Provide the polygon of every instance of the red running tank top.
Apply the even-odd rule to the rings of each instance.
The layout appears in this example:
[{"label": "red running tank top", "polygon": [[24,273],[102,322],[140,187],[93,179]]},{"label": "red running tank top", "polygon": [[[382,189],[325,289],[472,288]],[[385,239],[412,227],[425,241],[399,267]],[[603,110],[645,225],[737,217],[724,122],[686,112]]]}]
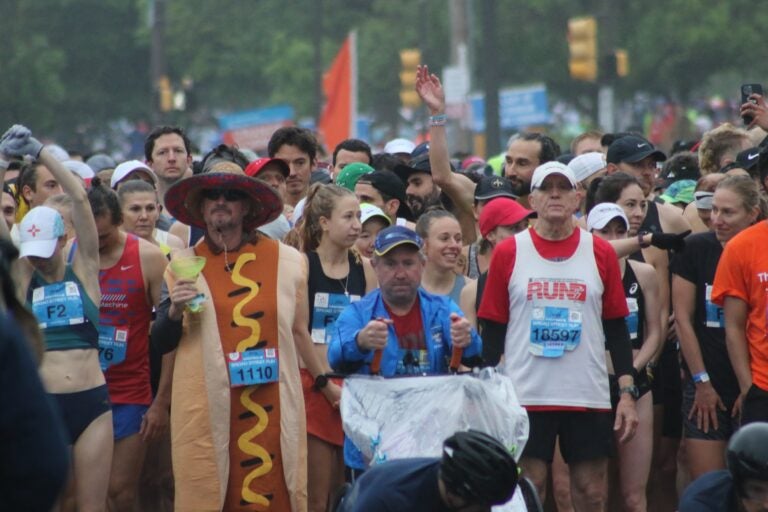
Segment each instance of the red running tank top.
[{"label": "red running tank top", "polygon": [[150,378],[148,346],[149,332],[152,310],[144,284],[139,251],[139,239],[134,235],[128,233],[122,256],[114,266],[100,271],[99,279],[102,296],[100,310],[100,324],[127,330],[127,345],[125,359],[122,363],[110,366],[105,373],[110,399],[114,404],[132,404],[149,405],[152,401]]}]

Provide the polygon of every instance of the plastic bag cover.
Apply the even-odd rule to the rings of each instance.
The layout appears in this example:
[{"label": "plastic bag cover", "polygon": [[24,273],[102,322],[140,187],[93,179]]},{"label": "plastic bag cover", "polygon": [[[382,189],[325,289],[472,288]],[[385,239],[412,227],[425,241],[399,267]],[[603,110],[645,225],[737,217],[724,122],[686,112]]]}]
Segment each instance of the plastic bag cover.
[{"label": "plastic bag cover", "polygon": [[527,414],[517,399],[511,379],[487,367],[476,374],[391,378],[354,375],[347,378],[344,383],[341,402],[341,413],[345,433],[360,450],[369,465],[392,459],[415,457],[441,457],[443,440],[456,432],[471,429],[480,430],[498,439],[513,451],[516,461],[520,457],[528,437],[529,427]]}]

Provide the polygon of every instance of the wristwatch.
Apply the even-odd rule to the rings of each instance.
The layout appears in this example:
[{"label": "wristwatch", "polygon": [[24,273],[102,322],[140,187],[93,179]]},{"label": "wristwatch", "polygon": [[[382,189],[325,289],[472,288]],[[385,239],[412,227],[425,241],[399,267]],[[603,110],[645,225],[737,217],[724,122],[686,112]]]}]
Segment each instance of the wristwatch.
[{"label": "wristwatch", "polygon": [[638,242],[641,248],[642,250],[651,246],[651,242],[644,242],[643,240],[644,236],[648,234],[648,232],[642,231],[640,232],[639,232],[637,236]]},{"label": "wristwatch", "polygon": [[710,377],[706,371],[692,375],[692,380],[696,383],[705,383],[710,381]]},{"label": "wristwatch", "polygon": [[315,378],[313,386],[314,389],[319,391],[326,387],[328,384],[329,380],[326,374],[320,374]]},{"label": "wristwatch", "polygon": [[630,385],[632,386],[627,386],[620,388],[619,393],[619,395],[626,393],[630,395],[636,401],[639,397],[639,391],[636,385]]}]

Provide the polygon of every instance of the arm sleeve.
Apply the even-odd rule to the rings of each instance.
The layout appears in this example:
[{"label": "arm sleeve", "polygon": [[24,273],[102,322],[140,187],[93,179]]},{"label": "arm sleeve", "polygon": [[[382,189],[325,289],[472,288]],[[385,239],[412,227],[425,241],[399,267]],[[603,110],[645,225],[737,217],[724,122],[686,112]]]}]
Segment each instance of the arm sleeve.
[{"label": "arm sleeve", "polygon": [[164,281],[161,291],[161,300],[156,310],[156,318],[152,324],[150,338],[151,343],[162,355],[171,352],[177,348],[183,332],[183,320],[176,321],[169,318],[168,313],[171,304],[167,285]]},{"label": "arm sleeve", "polygon": [[632,347],[628,329],[624,318],[616,318],[614,319],[603,319],[602,323],[606,341],[606,349],[610,352],[615,374],[618,377],[625,375],[634,375],[633,368],[633,358]]},{"label": "arm sleeve", "polygon": [[486,320],[484,325],[483,334],[482,357],[486,366],[497,366],[504,351],[507,324]]}]

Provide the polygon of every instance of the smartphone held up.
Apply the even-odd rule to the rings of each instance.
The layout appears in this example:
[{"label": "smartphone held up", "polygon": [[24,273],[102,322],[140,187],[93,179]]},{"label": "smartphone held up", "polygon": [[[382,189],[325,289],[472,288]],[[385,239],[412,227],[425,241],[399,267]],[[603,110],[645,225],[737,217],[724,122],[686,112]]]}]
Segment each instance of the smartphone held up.
[{"label": "smartphone held up", "polygon": [[[743,84],[741,87],[741,104],[749,102],[756,103],[756,100],[749,97],[753,94],[763,95],[763,89],[761,84]],[[750,125],[754,120],[754,116],[747,114],[742,116],[742,119],[745,125]]]}]

